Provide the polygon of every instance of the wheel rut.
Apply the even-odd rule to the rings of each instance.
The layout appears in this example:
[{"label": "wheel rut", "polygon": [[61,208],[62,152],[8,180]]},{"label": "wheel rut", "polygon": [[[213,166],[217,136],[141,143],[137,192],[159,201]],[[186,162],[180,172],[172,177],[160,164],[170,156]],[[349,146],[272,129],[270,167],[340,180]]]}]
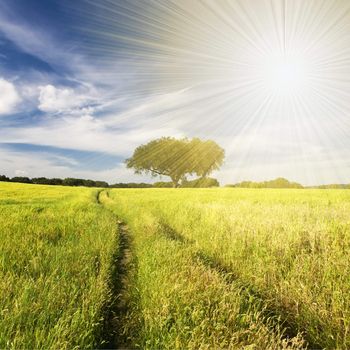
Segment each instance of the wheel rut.
[{"label": "wheel rut", "polygon": [[[240,276],[233,271],[232,269],[200,249],[195,249],[192,256],[194,262],[202,264],[207,268],[217,272],[228,285],[234,283],[238,283],[247,294],[249,300],[249,294],[253,296],[257,303],[262,306],[262,312],[266,317],[268,319],[274,319],[276,329],[279,328],[284,328],[283,339],[289,340],[292,339],[301,333],[306,343],[305,348],[312,350],[320,350],[324,348],[308,336],[307,332],[299,328],[296,321],[290,316],[290,313],[279,306],[269,303],[264,308],[265,300],[263,293],[261,293],[252,285],[241,280]],[[186,246],[194,244],[195,240],[189,239],[169,225],[165,220],[160,220],[161,234],[165,237],[170,240],[176,241]],[[284,317],[285,315],[289,315],[289,317]]]},{"label": "wheel rut", "polygon": [[[125,320],[127,319],[131,309],[131,299],[130,292],[132,284],[133,274],[136,265],[132,250],[132,238],[127,224],[121,220],[117,220],[118,242],[113,258],[109,283],[109,289],[112,295],[111,299],[105,310],[105,321],[103,327],[101,339],[100,349],[131,349],[133,348],[125,327]],[[100,191],[97,195],[96,201],[107,210],[111,212],[117,217],[111,210],[104,205],[101,195],[104,191]],[[108,192],[106,194],[108,198]]]},{"label": "wheel rut", "polygon": [[[131,297],[130,292],[137,267],[136,259],[132,252],[132,237],[125,221],[117,220],[118,232],[118,245],[113,260],[110,284],[110,290],[113,296],[105,314],[105,322],[102,333],[102,340],[100,348],[107,349],[133,349],[131,338],[125,326],[130,316],[131,306]],[[247,292],[247,296],[252,295],[262,307],[262,310],[267,319],[274,319],[276,329],[284,328],[283,338],[287,340],[291,339],[301,332],[304,336],[306,349],[323,349],[320,345],[316,343],[304,332],[298,326],[294,319],[289,317],[284,317],[287,313],[278,306],[268,303],[266,309],[263,295],[255,290],[254,286],[243,282],[240,277],[234,271],[200,249],[195,249],[192,254],[193,261],[198,264],[203,264],[207,268],[217,272],[227,284],[237,283],[242,285],[244,291]],[[164,220],[160,220],[160,234],[170,240],[176,241],[188,247],[196,242],[193,240],[189,239],[177,231]],[[97,192],[96,199],[97,203],[113,213],[117,217],[108,207],[104,201],[108,201],[108,192],[104,190]]]}]

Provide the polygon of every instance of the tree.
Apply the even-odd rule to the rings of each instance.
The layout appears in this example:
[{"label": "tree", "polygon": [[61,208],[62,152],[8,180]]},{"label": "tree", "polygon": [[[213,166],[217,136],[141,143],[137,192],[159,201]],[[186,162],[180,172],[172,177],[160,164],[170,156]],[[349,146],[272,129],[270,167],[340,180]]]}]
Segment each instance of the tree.
[{"label": "tree", "polygon": [[108,188],[109,186],[107,182],[103,181],[95,181],[95,187]]},{"label": "tree", "polygon": [[224,150],[220,147],[214,141],[210,140],[203,141],[197,138],[193,138],[189,143],[190,152],[190,156],[188,160],[192,165],[191,174],[195,174],[203,178],[207,177],[211,173],[215,170],[218,170],[222,164],[224,159]]},{"label": "tree", "polygon": [[202,177],[206,177],[213,171],[219,169],[223,162],[224,158],[224,150],[211,140],[203,141],[197,138],[190,140],[186,138],[180,140],[169,137],[164,137],[149,142],[136,148],[132,157],[126,160],[127,168],[133,168],[137,174],[145,173],[149,173],[153,176],[168,176],[172,179],[173,187],[179,187],[180,181],[185,180],[187,175],[196,175]]},{"label": "tree", "polygon": [[84,186],[84,179],[70,178],[65,178],[63,181],[62,185],[67,186]]},{"label": "tree", "polygon": [[0,175],[0,181],[7,182],[11,181],[10,180],[7,176],[3,175]]},{"label": "tree", "polygon": [[53,185],[61,185],[63,184],[63,180],[59,178],[53,178],[49,180],[51,182],[48,184]]},{"label": "tree", "polygon": [[171,181],[169,182],[160,181],[158,182],[153,183],[153,187],[158,188],[171,188],[173,187],[173,183]]},{"label": "tree", "polygon": [[82,186],[89,187],[95,187],[96,184],[94,180],[87,179],[83,179],[82,184],[84,185]]},{"label": "tree", "polygon": [[189,181],[184,181],[181,185],[181,187],[188,188],[202,188],[219,187],[220,185],[217,179],[208,177],[203,178],[203,177],[197,179]]},{"label": "tree", "polygon": [[261,182],[245,181],[232,185],[226,185],[226,187],[233,187],[252,188],[299,188],[299,189],[304,187],[300,184],[295,182],[291,182],[286,179],[282,178],[276,178],[276,179],[268,181]]},{"label": "tree", "polygon": [[11,180],[11,182],[24,183],[30,183],[28,184],[32,183],[31,179],[27,177],[13,177]]},{"label": "tree", "polygon": [[50,179],[43,177],[39,177],[37,178],[32,178],[32,183],[34,184],[38,184],[49,185],[50,183]]},{"label": "tree", "polygon": [[110,188],[151,188],[153,187],[152,184],[144,183],[117,183],[115,184],[109,185]]}]

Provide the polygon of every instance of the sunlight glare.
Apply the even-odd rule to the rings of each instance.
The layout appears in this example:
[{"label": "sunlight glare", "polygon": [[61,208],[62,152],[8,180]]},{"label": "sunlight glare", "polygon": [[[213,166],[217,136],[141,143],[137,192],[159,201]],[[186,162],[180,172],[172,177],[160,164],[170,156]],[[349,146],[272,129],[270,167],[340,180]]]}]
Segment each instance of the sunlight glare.
[{"label": "sunlight glare", "polygon": [[305,59],[295,56],[272,56],[265,61],[262,68],[263,82],[265,86],[270,92],[284,95],[299,92],[307,87],[307,83],[308,71],[306,61]]}]

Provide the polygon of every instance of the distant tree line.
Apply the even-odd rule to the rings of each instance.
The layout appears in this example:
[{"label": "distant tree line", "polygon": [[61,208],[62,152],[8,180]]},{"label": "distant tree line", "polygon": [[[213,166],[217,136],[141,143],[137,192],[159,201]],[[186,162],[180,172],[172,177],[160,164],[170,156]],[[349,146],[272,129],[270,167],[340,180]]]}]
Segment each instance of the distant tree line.
[{"label": "distant tree line", "polygon": [[63,179],[57,178],[52,178],[40,177],[36,178],[22,177],[17,177],[9,178],[4,175],[0,175],[0,181],[11,182],[23,183],[32,184],[51,185],[72,186],[98,187],[109,187],[108,183],[104,181],[97,181],[88,179],[68,178]]},{"label": "distant tree line", "polygon": [[307,187],[309,188],[326,189],[350,189],[350,184],[329,184],[327,185],[323,185]]},{"label": "distant tree line", "polygon": [[250,188],[295,188],[300,189],[304,188],[323,189],[350,189],[350,184],[333,184],[313,186],[305,186],[305,187],[300,184],[295,182],[291,182],[284,178],[279,177],[273,180],[261,182],[245,181],[239,183],[226,185],[225,187]]},{"label": "distant tree line", "polygon": [[295,182],[291,182],[284,178],[276,178],[278,179],[267,181],[261,182],[245,181],[235,184],[229,184],[225,186],[227,187],[250,188],[296,188],[300,189],[304,187],[300,184]]},{"label": "distant tree line", "polygon": [[152,184],[148,183],[117,183],[115,184],[109,185],[110,188],[152,188],[153,186]]},{"label": "distant tree line", "polygon": [[[71,186],[99,187],[106,188],[171,188],[175,186],[172,181],[167,182],[162,181],[153,183],[117,183],[109,185],[106,181],[97,181],[88,179],[68,178],[63,179],[57,178],[52,178],[40,177],[36,178],[22,177],[15,176],[17,177],[10,178],[4,175],[0,175],[0,182],[12,182],[32,184],[50,185]],[[238,183],[225,185],[225,187],[242,188],[296,188],[300,189],[304,188],[325,189],[350,189],[350,184],[334,184],[304,187],[300,184],[295,182],[291,182],[283,178],[276,178],[278,179],[261,182],[245,181]],[[202,177],[192,180],[183,180],[179,186],[181,188],[200,188],[221,187],[217,179],[208,177]]]},{"label": "distant tree line", "polygon": [[[88,179],[68,178],[63,179],[57,178],[52,178],[40,177],[36,178],[22,177],[16,177],[10,178],[4,175],[0,175],[0,181],[7,182],[11,182],[32,184],[49,185],[72,186],[98,187],[107,188],[152,188],[173,187],[173,182],[157,182],[153,184],[147,183],[118,183],[110,185],[104,181],[97,181]],[[218,187],[219,183],[216,179],[210,178],[201,178],[190,181],[184,181],[181,187],[195,187],[199,188],[208,187]]]}]

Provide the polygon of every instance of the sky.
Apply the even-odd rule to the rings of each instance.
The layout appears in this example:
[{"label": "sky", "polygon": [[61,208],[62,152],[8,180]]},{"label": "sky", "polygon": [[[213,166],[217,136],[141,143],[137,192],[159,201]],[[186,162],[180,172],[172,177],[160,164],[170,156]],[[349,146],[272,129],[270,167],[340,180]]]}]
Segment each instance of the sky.
[{"label": "sky", "polygon": [[225,163],[220,170],[212,175],[224,184],[248,180],[260,181],[281,177],[307,185],[350,182],[350,2],[346,0],[265,0],[194,1],[66,0],[0,0],[0,173],[9,176],[89,178],[111,182],[150,182],[160,180],[134,174],[124,163],[138,145],[163,136],[212,139],[225,149]]}]

